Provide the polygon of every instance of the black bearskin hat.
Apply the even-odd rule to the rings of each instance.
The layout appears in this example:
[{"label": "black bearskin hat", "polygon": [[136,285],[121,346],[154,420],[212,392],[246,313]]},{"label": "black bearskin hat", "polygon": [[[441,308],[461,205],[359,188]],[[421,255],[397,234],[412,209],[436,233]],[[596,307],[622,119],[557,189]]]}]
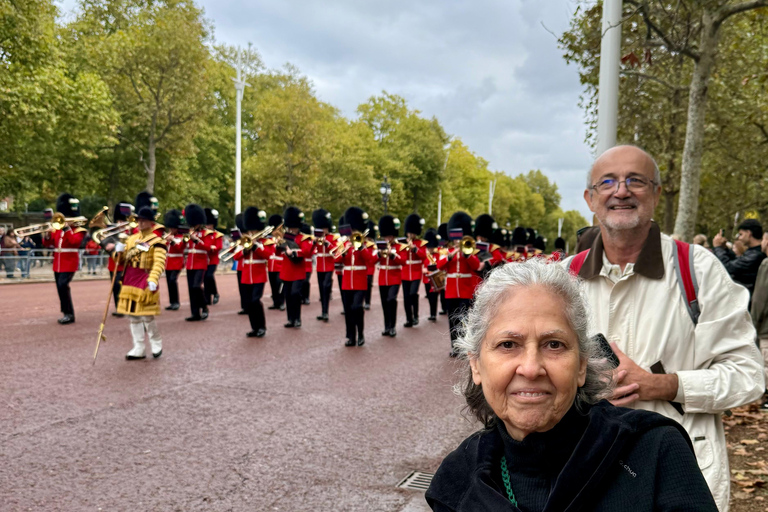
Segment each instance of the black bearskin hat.
[{"label": "black bearskin hat", "polygon": [[425,222],[419,215],[414,213],[408,216],[405,221],[405,234],[411,233],[418,236],[422,233],[423,226]]},{"label": "black bearskin hat", "polygon": [[374,240],[377,236],[377,232],[379,231],[379,226],[371,220],[368,220],[366,227],[368,231],[367,238],[374,238]]},{"label": "black bearskin hat", "polygon": [[268,220],[269,225],[274,227],[276,228],[283,223],[283,219],[281,215],[277,214],[274,214],[269,217],[269,222]]},{"label": "black bearskin hat", "polygon": [[380,218],[378,225],[379,227],[379,234],[381,237],[392,236],[396,237],[399,235],[398,230],[395,226],[394,217],[391,215],[385,215]]},{"label": "black bearskin hat", "polygon": [[151,208],[147,206],[143,206],[138,210],[137,217],[139,219],[154,221],[156,214]]},{"label": "black bearskin hat", "polygon": [[527,235],[525,228],[517,226],[512,233],[511,246],[517,246],[526,245]]},{"label": "black bearskin hat", "polygon": [[186,224],[191,228],[202,226],[206,224],[206,217],[204,209],[200,206],[193,203],[186,206],[183,213],[186,220]]},{"label": "black bearskin hat", "polygon": [[491,238],[494,232],[498,227],[494,219],[491,215],[487,214],[480,214],[475,221],[474,236],[477,237],[479,236],[487,239]]},{"label": "black bearskin hat", "polygon": [[266,228],[266,213],[262,210],[260,210],[256,207],[247,207],[243,215],[243,229],[240,229],[243,233],[247,231],[260,231]]},{"label": "black bearskin hat", "polygon": [[56,211],[62,213],[66,217],[75,217],[80,216],[80,209],[79,200],[67,193],[63,193],[57,198],[56,205]]},{"label": "black bearskin hat", "polygon": [[283,220],[284,224],[287,228],[300,228],[303,222],[304,216],[303,212],[299,208],[292,206],[290,206],[285,209],[283,216]]},{"label": "black bearskin hat", "polygon": [[535,240],[534,241],[534,248],[542,251],[543,253],[546,249],[546,243],[543,237],[544,236],[537,236]]},{"label": "black bearskin hat", "polygon": [[566,247],[566,242],[563,238],[559,237],[555,239],[554,245],[555,249],[565,251]]},{"label": "black bearskin hat", "polygon": [[532,228],[526,228],[527,237],[526,241],[526,245],[533,245],[535,244],[536,236],[535,230]]},{"label": "black bearskin hat", "polygon": [[137,211],[144,207],[148,207],[155,212],[159,209],[159,203],[156,197],[146,191],[141,191],[136,197],[135,202],[135,206]]},{"label": "black bearskin hat", "polygon": [[312,216],[312,223],[316,229],[331,229],[332,219],[331,213],[324,209],[320,208],[313,211]]},{"label": "black bearskin hat", "polygon": [[472,236],[472,218],[465,212],[460,211],[454,213],[451,217],[448,223],[448,231],[461,228],[463,230],[464,236]]},{"label": "black bearskin hat", "polygon": [[212,225],[214,229],[217,227],[219,214],[217,210],[210,208],[205,208],[206,224],[208,225]]},{"label": "black bearskin hat", "polygon": [[350,225],[351,229],[362,233],[367,228],[368,214],[364,212],[361,208],[355,207],[349,207],[345,212],[343,217],[346,224]]},{"label": "black bearskin hat", "polygon": [[113,218],[114,222],[126,221],[131,214],[133,213],[134,209],[133,205],[127,202],[122,202],[115,205],[113,209]]},{"label": "black bearskin hat", "polygon": [[300,227],[300,232],[304,234],[309,234],[310,236],[313,232],[312,231],[312,227],[306,223],[302,223]]},{"label": "black bearskin hat", "polygon": [[424,238],[427,241],[426,246],[430,248],[434,248],[438,247],[439,243],[439,238],[437,230],[433,228],[429,228],[425,233]]},{"label": "black bearskin hat", "polygon": [[443,223],[441,224],[440,224],[437,231],[441,241],[448,241],[448,225],[447,223]]},{"label": "black bearskin hat", "polygon": [[181,226],[182,220],[181,212],[175,209],[171,209],[165,213],[163,221],[164,225],[169,228],[177,228]]},{"label": "black bearskin hat", "polygon": [[493,233],[489,239],[491,243],[504,247],[506,242],[507,229],[496,229]]},{"label": "black bearskin hat", "polygon": [[238,230],[242,233],[246,232],[243,216],[244,218],[244,214],[242,212],[235,215],[235,223]]}]

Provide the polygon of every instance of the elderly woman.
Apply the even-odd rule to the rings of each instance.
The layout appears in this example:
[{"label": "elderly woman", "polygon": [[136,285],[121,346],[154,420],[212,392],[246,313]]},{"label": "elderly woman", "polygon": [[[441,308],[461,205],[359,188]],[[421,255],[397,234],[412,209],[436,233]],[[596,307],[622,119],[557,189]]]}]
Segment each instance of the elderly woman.
[{"label": "elderly woman", "polygon": [[610,395],[612,375],[599,343],[588,335],[588,313],[579,283],[560,266],[533,260],[525,263],[511,264],[495,269],[476,293],[475,302],[464,323],[464,334],[456,343],[466,367],[466,384],[461,388],[469,411],[486,427],[468,438],[442,462],[425,497],[434,511],[625,511],[717,511],[715,503],[699,469],[687,434],[679,424],[655,413],[616,407],[601,399]]}]

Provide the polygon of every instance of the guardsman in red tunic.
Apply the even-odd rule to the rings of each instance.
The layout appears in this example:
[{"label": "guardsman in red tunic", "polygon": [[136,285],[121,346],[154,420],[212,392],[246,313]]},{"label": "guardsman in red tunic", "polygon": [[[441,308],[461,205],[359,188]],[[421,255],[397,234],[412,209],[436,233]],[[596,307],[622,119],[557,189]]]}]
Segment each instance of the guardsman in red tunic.
[{"label": "guardsman in red tunic", "polygon": [[[268,264],[268,275],[270,284],[272,304],[267,308],[271,310],[276,309],[285,310],[284,294],[283,289],[283,284],[280,278],[284,256],[281,252],[276,251],[270,258]],[[283,225],[282,215],[275,214],[269,217],[269,225],[276,229]],[[270,238],[275,238],[274,231]]]},{"label": "guardsman in red tunic", "polygon": [[179,231],[182,221],[182,216],[180,210],[172,209],[164,214],[164,223],[169,232],[164,237],[167,248],[165,267],[166,278],[169,294],[170,305],[164,309],[174,311],[180,309],[180,304],[178,286],[178,278],[182,269],[184,268],[184,253],[185,245],[183,241],[183,236]]},{"label": "guardsman in red tunic", "polygon": [[312,212],[312,219],[314,227],[314,253],[316,261],[316,267],[318,287],[321,305],[321,314],[316,319],[328,322],[329,318],[328,313],[333,280],[334,264],[335,263],[332,252],[338,243],[339,234],[331,233],[331,213],[321,208]]},{"label": "guardsman in red tunic", "polygon": [[527,260],[528,256],[526,246],[527,235],[525,228],[518,226],[513,231],[510,245],[511,250],[508,254],[507,262],[523,262]]},{"label": "guardsman in red tunic", "polygon": [[300,233],[300,229],[303,222],[304,214],[299,208],[288,206],[283,215],[286,232],[281,243],[279,243],[277,249],[283,253],[283,259],[280,278],[283,283],[288,322],[283,326],[287,328],[296,328],[301,326],[302,287],[306,277],[305,258],[311,257],[313,248],[312,237]]},{"label": "guardsman in red tunic", "polygon": [[336,260],[344,263],[342,279],[342,298],[344,303],[346,330],[346,346],[361,346],[365,343],[364,334],[364,301],[367,288],[367,265],[377,259],[375,249],[365,246],[365,233],[368,215],[361,208],[351,207],[345,211],[344,219],[347,224],[340,233],[352,231],[342,250],[340,250]]},{"label": "guardsman in red tunic", "polygon": [[[239,315],[243,315],[247,314],[247,307],[251,297],[248,298],[242,284],[242,259],[236,261],[236,271],[241,310],[237,312]],[[236,243],[242,236],[246,232],[243,217],[243,212],[236,214],[235,221],[236,228],[232,229],[230,232],[231,243]]]},{"label": "guardsman in red tunic", "polygon": [[204,277],[210,261],[210,256],[216,249],[213,233],[205,228],[206,218],[204,209],[196,204],[189,204],[185,208],[183,213],[190,230],[184,237],[185,242],[187,281],[188,285],[191,310],[191,316],[186,318],[187,321],[196,321],[205,320],[209,313],[205,298],[203,287]]},{"label": "guardsman in red tunic", "polygon": [[[79,266],[79,250],[87,231],[82,227],[74,226],[72,222],[62,224],[61,228],[53,231],[44,242],[45,246],[53,249],[53,268],[57,290],[63,315],[57,322],[63,325],[72,323],[76,320],[71,296],[70,283]],[[56,210],[66,218],[71,218],[80,216],[79,200],[66,193],[57,197]]]},{"label": "guardsman in red tunic", "polygon": [[377,242],[379,271],[378,276],[378,282],[384,318],[384,329],[381,336],[396,337],[397,297],[401,283],[401,269],[405,260],[402,255],[407,246],[397,241],[399,221],[390,215],[385,215],[379,219],[379,233],[381,240]]},{"label": "guardsman in red tunic", "polygon": [[[367,265],[367,288],[364,303],[364,309],[369,311],[371,300],[374,278],[376,271],[376,261]],[[368,219],[367,226],[368,233],[365,238],[365,246],[374,249],[376,245],[375,241],[378,233],[378,226],[372,221]]]},{"label": "guardsman in red tunic", "polygon": [[426,231],[424,239],[425,241],[425,249],[428,255],[428,263],[424,266],[423,273],[423,281],[430,308],[430,315],[427,319],[432,322],[436,322],[438,298],[440,294],[440,290],[435,290],[429,277],[430,273],[437,271],[436,263],[439,258],[439,242],[440,238],[437,231],[433,227]]},{"label": "guardsman in red tunic", "polygon": [[249,207],[244,211],[243,222],[247,232],[245,236],[251,239],[242,243],[235,251],[234,259],[242,263],[241,281],[248,301],[247,310],[251,327],[251,331],[247,333],[247,337],[263,337],[266,333],[266,324],[264,308],[261,300],[268,277],[268,265],[269,257],[275,252],[275,242],[273,238],[253,238],[266,228],[266,212],[255,207]]},{"label": "guardsman in red tunic", "polygon": [[481,267],[481,263],[477,256],[478,250],[463,247],[462,240],[471,242],[472,220],[470,216],[464,212],[455,212],[449,221],[448,225],[449,237],[454,243],[456,250],[437,261],[437,268],[446,270],[446,300],[448,308],[451,343],[451,357],[456,357],[457,353],[454,348],[454,344],[458,336],[461,323],[471,304],[475,288],[473,276]]},{"label": "guardsman in red tunic", "polygon": [[[451,250],[451,242],[448,234],[447,223],[441,223],[438,228],[439,248],[438,252],[440,256],[446,256]],[[439,315],[447,315],[447,304],[445,296],[445,287],[440,292],[440,308]]]},{"label": "guardsman in red tunic", "polygon": [[549,256],[548,261],[552,263],[557,262],[563,260],[568,256],[566,252],[566,243],[564,239],[558,236],[554,243],[555,249],[553,253]]},{"label": "guardsman in red tunic", "polygon": [[406,322],[403,326],[409,328],[419,324],[419,298],[418,293],[422,278],[422,268],[428,261],[424,246],[425,242],[420,238],[425,220],[415,213],[406,217],[405,227],[408,249],[403,255],[405,259],[402,272],[402,281]]},{"label": "guardsman in red tunic", "polygon": [[[304,283],[302,286],[302,305],[308,305],[309,303],[311,278],[313,267],[313,252],[310,255],[304,258],[305,266],[305,272],[306,278]],[[312,227],[303,221],[299,232],[312,238],[313,232]]]},{"label": "guardsman in red tunic", "polygon": [[481,268],[475,275],[475,288],[481,284],[493,268],[502,265],[506,262],[506,253],[500,245],[491,242],[495,232],[498,231],[498,225],[490,214],[482,214],[475,219],[474,236],[477,242],[476,248],[479,250],[478,257],[482,264]]},{"label": "guardsman in red tunic", "polygon": [[206,220],[206,229],[212,233],[216,249],[210,253],[209,263],[205,273],[204,282],[204,293],[207,305],[216,305],[219,301],[219,296],[215,277],[215,273],[219,264],[219,253],[222,249],[223,245],[223,234],[217,230],[218,218],[219,214],[217,210],[209,208],[205,208]]},{"label": "guardsman in red tunic", "polygon": [[[341,295],[342,287],[343,262],[339,261],[335,261],[334,266],[334,273],[336,274],[338,285],[339,290],[339,294]],[[339,218],[339,225],[338,223],[339,228],[345,224],[344,220],[343,215]],[[345,313],[343,306],[340,314],[344,315]]]}]

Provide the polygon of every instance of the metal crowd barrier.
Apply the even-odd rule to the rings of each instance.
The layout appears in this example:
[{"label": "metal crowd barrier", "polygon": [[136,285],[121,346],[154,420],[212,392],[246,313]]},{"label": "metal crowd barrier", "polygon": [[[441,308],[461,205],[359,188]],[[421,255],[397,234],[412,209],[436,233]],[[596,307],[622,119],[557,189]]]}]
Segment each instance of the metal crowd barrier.
[{"label": "metal crowd barrier", "polygon": [[[44,278],[53,277],[53,251],[48,249],[32,249],[30,250],[17,250],[18,254],[13,255],[6,251],[0,252],[0,278]],[[106,254],[92,255],[86,254],[84,249],[80,249],[80,263],[77,275],[108,275],[107,264],[108,257]]]}]

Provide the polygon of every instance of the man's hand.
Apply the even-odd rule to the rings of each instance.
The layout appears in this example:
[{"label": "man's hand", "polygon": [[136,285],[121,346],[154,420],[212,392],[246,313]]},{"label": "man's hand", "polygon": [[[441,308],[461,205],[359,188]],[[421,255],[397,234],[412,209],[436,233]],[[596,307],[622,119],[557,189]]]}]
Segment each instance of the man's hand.
[{"label": "man's hand", "polygon": [[615,342],[610,344],[620,363],[613,374],[617,386],[610,400],[613,405],[620,406],[630,405],[639,400],[647,401],[654,400],[674,400],[677,394],[678,382],[677,374],[657,375],[649,372],[640,367],[618,348]]},{"label": "man's hand", "polygon": [[121,242],[119,242],[115,244],[114,249],[116,253],[121,253],[125,251],[125,244]]},{"label": "man's hand", "polygon": [[713,246],[716,247],[723,247],[726,245],[727,239],[723,236],[722,236],[721,232],[719,232],[714,236],[713,241]]},{"label": "man's hand", "polygon": [[152,281],[148,281],[147,285],[149,290],[152,292],[153,292],[157,291],[158,287],[158,285],[157,283]]}]

